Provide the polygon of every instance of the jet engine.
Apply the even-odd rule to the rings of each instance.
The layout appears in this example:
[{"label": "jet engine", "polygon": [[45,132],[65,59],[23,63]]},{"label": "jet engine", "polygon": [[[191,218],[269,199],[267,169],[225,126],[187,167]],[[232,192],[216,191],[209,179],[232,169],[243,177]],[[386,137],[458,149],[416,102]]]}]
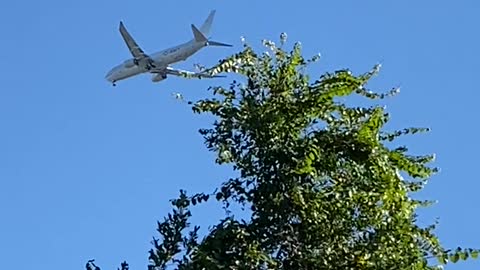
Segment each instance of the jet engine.
[{"label": "jet engine", "polygon": [[161,73],[154,75],[152,78],[152,82],[159,82],[167,78],[167,74],[163,73]]},{"label": "jet engine", "polygon": [[130,60],[126,60],[123,64],[125,68],[131,68],[137,65],[136,61],[134,60],[136,59],[128,59]]}]

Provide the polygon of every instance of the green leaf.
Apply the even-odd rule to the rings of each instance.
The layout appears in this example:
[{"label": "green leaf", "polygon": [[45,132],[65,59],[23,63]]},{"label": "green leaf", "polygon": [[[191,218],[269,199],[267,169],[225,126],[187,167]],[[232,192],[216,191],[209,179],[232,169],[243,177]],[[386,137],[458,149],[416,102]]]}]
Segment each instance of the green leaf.
[{"label": "green leaf", "polygon": [[361,127],[358,132],[358,136],[361,141],[369,144],[374,145],[378,144],[378,137],[380,130],[384,123],[384,114],[382,108],[377,107],[370,116],[364,123]]},{"label": "green leaf", "polygon": [[454,263],[458,262],[458,261],[460,258],[459,253],[457,252],[451,255],[450,256],[450,260]]}]

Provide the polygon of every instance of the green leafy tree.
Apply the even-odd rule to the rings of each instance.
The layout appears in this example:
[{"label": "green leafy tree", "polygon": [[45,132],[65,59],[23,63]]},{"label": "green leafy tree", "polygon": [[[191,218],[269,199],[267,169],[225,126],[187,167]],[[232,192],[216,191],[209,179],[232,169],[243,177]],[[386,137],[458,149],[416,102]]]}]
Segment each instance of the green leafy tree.
[{"label": "green leafy tree", "polygon": [[[158,226],[159,238],[154,240],[150,255],[150,269],[296,269],[437,269],[448,263],[477,257],[479,250],[459,248],[452,250],[443,247],[434,232],[436,223],[425,227],[418,226],[416,209],[429,206],[432,202],[413,199],[410,195],[421,190],[430,176],[437,171],[428,164],[434,160],[434,155],[411,156],[405,146],[391,147],[399,136],[428,131],[423,128],[411,128],[390,132],[384,131],[383,127],[389,120],[389,115],[382,106],[349,107],[338,98],[357,95],[368,100],[383,99],[398,93],[396,89],[384,94],[377,94],[366,89],[366,84],[380,70],[378,65],[365,74],[354,75],[348,70],[340,70],[310,79],[305,68],[320,57],[305,59],[297,43],[290,52],[282,49],[286,37],[282,34],[280,47],[269,41],[265,41],[266,52],[258,55],[247,43],[241,52],[222,61],[208,72],[215,73],[232,72],[243,77],[240,82],[233,81],[229,87],[212,87],[213,97],[190,103],[195,113],[210,113],[216,118],[213,127],[200,130],[208,149],[216,153],[216,163],[233,165],[236,176],[223,182],[215,192],[190,196],[182,190],[178,199],[172,200],[173,210]],[[191,207],[208,200],[213,198],[221,202],[226,210],[225,217],[204,236],[199,236],[199,227],[190,225]],[[248,216],[247,220],[237,219],[229,210],[233,205],[240,205]]]}]

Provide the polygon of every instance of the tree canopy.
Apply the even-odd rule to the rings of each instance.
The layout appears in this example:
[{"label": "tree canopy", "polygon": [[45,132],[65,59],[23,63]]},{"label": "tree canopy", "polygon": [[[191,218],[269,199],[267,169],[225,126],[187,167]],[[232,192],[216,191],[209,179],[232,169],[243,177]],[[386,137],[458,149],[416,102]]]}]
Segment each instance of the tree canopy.
[{"label": "tree canopy", "polygon": [[[240,75],[242,79],[233,82],[227,87],[211,87],[214,96],[189,103],[195,113],[213,115],[216,119],[212,127],[199,130],[209,151],[216,152],[216,163],[232,165],[236,175],[224,181],[216,191],[190,195],[182,189],[179,198],[172,200],[173,210],[158,225],[159,238],[154,240],[149,255],[150,262],[149,269],[345,269],[438,269],[444,264],[478,257],[478,250],[465,248],[448,249],[442,246],[435,232],[436,224],[423,227],[417,224],[417,208],[431,205],[430,201],[414,199],[412,194],[422,189],[426,182],[437,170],[429,164],[434,160],[434,155],[411,156],[406,146],[391,147],[399,136],[429,131],[425,128],[408,128],[388,132],[383,127],[391,119],[383,106],[376,105],[351,107],[338,98],[355,95],[368,99],[383,99],[397,94],[397,88],[383,94],[367,90],[368,81],[379,72],[379,65],[364,74],[354,75],[350,70],[340,70],[315,77],[307,75],[306,67],[317,61],[320,57],[304,58],[299,42],[289,51],[283,49],[286,36],[282,34],[279,47],[270,41],[263,41],[268,50],[259,54],[247,43],[241,52],[225,59],[207,71],[213,74],[228,72]],[[230,211],[204,236],[199,235],[200,227],[190,224],[191,208],[210,199],[220,201],[227,211],[232,205],[242,206],[249,218],[240,220]]]}]

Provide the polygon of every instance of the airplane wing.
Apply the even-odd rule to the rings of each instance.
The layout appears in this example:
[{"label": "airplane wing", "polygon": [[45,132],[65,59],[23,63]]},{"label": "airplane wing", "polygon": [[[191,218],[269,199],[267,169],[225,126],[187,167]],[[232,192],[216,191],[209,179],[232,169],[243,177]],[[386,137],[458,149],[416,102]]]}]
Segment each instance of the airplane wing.
[{"label": "airplane wing", "polygon": [[120,32],[127,46],[134,58],[137,65],[141,63],[146,69],[150,70],[151,68],[155,67],[153,59],[152,59],[146,54],[144,52],[129,33],[122,22],[120,22],[119,29]]},{"label": "airplane wing", "polygon": [[206,78],[222,78],[227,76],[216,75],[212,75],[204,72],[195,72],[178,69],[170,68],[172,67],[167,67],[163,72],[167,74],[168,74],[176,76],[187,77]]},{"label": "airplane wing", "polygon": [[131,53],[136,59],[147,58],[148,58],[148,54],[147,56],[142,49],[141,49],[133,38],[129,33],[122,22],[120,22],[119,30],[127,46]]}]

